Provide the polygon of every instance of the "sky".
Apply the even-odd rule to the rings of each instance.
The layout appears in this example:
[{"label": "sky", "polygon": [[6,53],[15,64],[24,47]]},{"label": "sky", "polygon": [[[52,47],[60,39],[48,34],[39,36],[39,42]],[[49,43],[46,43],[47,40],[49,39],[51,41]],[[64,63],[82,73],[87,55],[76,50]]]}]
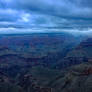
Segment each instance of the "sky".
[{"label": "sky", "polygon": [[87,33],[85,32],[89,33],[92,32],[92,0],[0,0],[0,33],[18,33],[35,32],[63,32],[61,31],[73,32],[78,33],[76,32]]}]

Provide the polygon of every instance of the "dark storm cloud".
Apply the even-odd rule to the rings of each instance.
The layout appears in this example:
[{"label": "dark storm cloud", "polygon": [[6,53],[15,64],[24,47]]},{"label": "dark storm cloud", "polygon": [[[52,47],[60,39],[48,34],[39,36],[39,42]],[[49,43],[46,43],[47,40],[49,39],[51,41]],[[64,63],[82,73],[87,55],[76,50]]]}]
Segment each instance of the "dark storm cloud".
[{"label": "dark storm cloud", "polygon": [[90,0],[35,0],[37,1],[33,0],[16,0],[13,6],[11,7],[15,6],[13,7],[19,8],[26,9],[26,10],[39,12],[47,14],[56,15],[62,17],[66,17],[73,18],[71,17],[80,18],[92,18],[92,1]]},{"label": "dark storm cloud", "polygon": [[[83,29],[87,28],[91,28],[92,26],[92,0],[0,0],[0,27],[5,27],[5,28],[9,27],[18,28],[26,28],[39,27],[57,29],[70,29],[74,28],[78,29],[83,28]],[[6,23],[2,24],[3,22],[7,22],[7,26],[6,27]]]},{"label": "dark storm cloud", "polygon": [[92,18],[92,1],[90,0],[35,0],[37,1],[33,0],[1,0],[1,4],[0,4],[2,8],[8,8],[6,7],[10,8],[23,9],[30,11],[33,11],[47,14],[56,15],[62,17],[68,17],[73,18],[71,17],[80,18]]},{"label": "dark storm cloud", "polygon": [[16,20],[20,17],[15,15],[18,15],[18,12],[14,10],[6,9],[0,9],[0,22],[3,21],[5,21],[16,22]]}]

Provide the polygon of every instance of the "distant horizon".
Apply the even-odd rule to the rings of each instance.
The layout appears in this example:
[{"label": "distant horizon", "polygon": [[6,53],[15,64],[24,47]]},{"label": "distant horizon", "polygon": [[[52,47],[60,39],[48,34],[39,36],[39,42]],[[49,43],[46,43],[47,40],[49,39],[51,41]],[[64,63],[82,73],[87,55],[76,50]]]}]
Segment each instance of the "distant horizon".
[{"label": "distant horizon", "polygon": [[[36,28],[32,29],[24,29],[20,28],[22,29],[17,29],[17,30],[13,28],[8,29],[10,28],[2,28],[2,30],[0,30],[0,35],[15,35],[13,34],[17,35],[20,34],[18,35],[23,34],[25,34],[23,35],[28,34],[41,33],[41,34],[44,33],[68,33],[76,36],[78,35],[82,35],[86,36],[84,35],[88,36],[92,36],[92,31],[91,29],[87,30],[89,29],[80,31],[79,30],[75,29],[58,29],[60,30],[56,29],[49,29],[51,30],[47,29],[42,28],[44,29],[37,28],[39,29]],[[4,29],[4,30],[3,31],[3,29]]]}]

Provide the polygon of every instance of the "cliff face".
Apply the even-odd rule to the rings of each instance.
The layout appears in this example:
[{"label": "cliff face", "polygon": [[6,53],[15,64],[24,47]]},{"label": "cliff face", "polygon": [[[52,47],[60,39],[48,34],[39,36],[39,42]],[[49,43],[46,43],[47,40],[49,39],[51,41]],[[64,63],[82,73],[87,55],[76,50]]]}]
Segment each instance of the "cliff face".
[{"label": "cliff face", "polygon": [[[44,40],[41,42],[40,40],[33,43],[31,46],[33,45],[39,44],[40,41],[40,45],[36,48],[40,49],[36,49],[42,52],[42,54],[37,52],[36,56],[32,56],[31,54],[35,54],[36,52],[34,53],[25,52],[26,49],[28,49],[33,52],[34,51],[36,47],[34,46],[32,48],[28,47],[29,48],[23,48],[25,47],[22,43],[22,49],[19,48],[19,50],[16,48],[16,49],[9,47],[0,47],[0,92],[91,92],[92,88],[92,39],[90,38],[86,39],[88,40],[83,41],[77,46],[73,45],[75,43],[74,40],[70,42],[68,43],[70,44],[63,44],[64,39],[63,38],[61,42],[61,38],[59,38],[57,39],[53,39],[55,40],[51,43],[47,40],[46,44],[43,43],[44,41]],[[54,49],[53,50],[48,47],[45,47],[48,49],[43,48],[39,48],[43,44],[46,45],[48,42],[48,46],[56,46],[52,48]],[[56,44],[58,40],[59,39],[59,43],[61,44]],[[62,49],[61,46],[66,48],[64,48]],[[73,48],[71,48],[71,46],[75,47]],[[51,50],[51,52],[47,52],[50,50]],[[23,53],[19,53],[22,51],[23,51]],[[46,40],[48,38],[47,36]],[[29,44],[24,44],[27,45]]]},{"label": "cliff face", "polygon": [[81,57],[92,58],[92,51],[91,53],[92,49],[92,38],[88,38],[88,39],[81,42],[79,46],[78,46],[71,52],[70,52],[68,56],[79,57]]},{"label": "cliff face", "polygon": [[[58,79],[62,81],[61,82],[63,81],[64,82],[59,84],[62,85],[58,87],[60,88],[56,88],[60,90],[57,92],[60,92],[61,89],[61,92],[91,92],[92,88],[92,64],[85,64],[87,63],[75,66],[68,71],[65,75],[64,78]],[[56,85],[55,83],[54,85]]]},{"label": "cliff face", "polygon": [[[38,68],[35,68],[31,71],[34,71],[34,73],[32,73],[33,75],[33,77],[37,78],[38,81],[37,82],[38,85],[43,86],[47,88],[49,88],[47,87],[51,88],[52,91],[50,92],[91,92],[92,88],[92,63],[83,63],[78,65],[68,68],[70,69],[66,70],[63,70],[61,73],[61,71],[47,70],[48,73],[45,72],[44,67],[43,70],[44,72]],[[60,72],[56,74],[55,73],[55,72]],[[54,73],[52,73],[52,71],[54,71]],[[49,73],[51,72],[51,76]],[[37,77],[36,75],[37,73]],[[40,75],[40,79],[39,77]],[[35,73],[35,76],[34,74]]]},{"label": "cliff face", "polygon": [[6,75],[1,72],[0,73],[0,92],[91,92],[92,90],[92,63],[83,63],[78,65],[77,65],[69,68],[69,69],[61,71],[59,70],[54,70],[45,68],[37,67],[32,68],[29,72],[23,73],[23,72],[21,73],[15,78],[10,77]]},{"label": "cliff face", "polygon": [[64,68],[68,67],[73,65],[80,64],[83,62],[92,62],[92,38],[88,38],[88,39],[81,42],[77,47],[70,51],[68,53],[64,58],[59,61],[58,62],[56,66],[56,67],[61,69]]},{"label": "cliff face", "polygon": [[70,51],[79,44],[81,39],[80,36],[77,40],[73,35],[65,33],[58,34],[58,33],[56,34],[37,34],[25,35],[13,36],[15,35],[7,36],[2,36],[2,38],[0,40],[0,69],[6,68],[11,69],[10,67],[16,67],[14,66],[21,67],[31,67],[40,65],[41,66],[52,68],[54,64],[56,65],[58,61],[65,57],[69,51]]}]

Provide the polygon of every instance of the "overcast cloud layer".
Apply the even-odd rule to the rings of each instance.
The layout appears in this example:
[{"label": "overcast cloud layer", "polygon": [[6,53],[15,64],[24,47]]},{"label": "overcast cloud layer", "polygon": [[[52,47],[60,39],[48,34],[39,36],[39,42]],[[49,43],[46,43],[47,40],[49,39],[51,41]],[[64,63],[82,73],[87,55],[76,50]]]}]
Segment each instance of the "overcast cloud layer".
[{"label": "overcast cloud layer", "polygon": [[38,33],[40,29],[41,32],[45,31],[48,32],[52,30],[56,31],[60,31],[67,30],[67,31],[71,30],[85,31],[90,31],[92,28],[92,0],[0,0],[0,32],[6,32],[7,29],[10,32],[14,32],[16,30],[17,33],[19,30],[24,32],[24,30],[28,32],[29,32],[30,29],[31,32],[35,32],[37,29]]}]

